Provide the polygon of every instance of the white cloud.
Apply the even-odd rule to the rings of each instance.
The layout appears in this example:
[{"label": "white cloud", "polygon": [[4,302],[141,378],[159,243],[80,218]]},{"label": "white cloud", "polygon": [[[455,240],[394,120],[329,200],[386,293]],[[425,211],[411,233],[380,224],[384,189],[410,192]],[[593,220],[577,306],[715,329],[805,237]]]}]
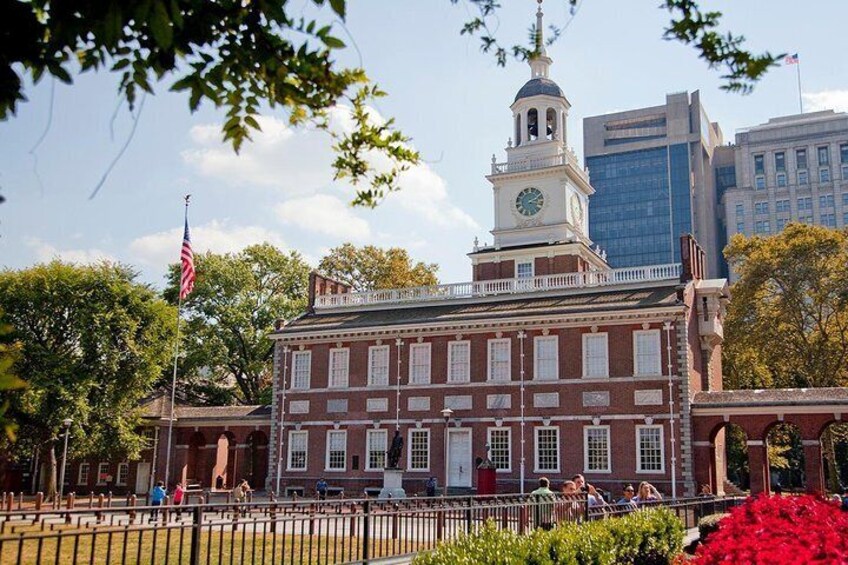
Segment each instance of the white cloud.
[{"label": "white cloud", "polygon": [[839,111],[848,111],[848,90],[828,90],[820,92],[803,93],[804,106],[807,111],[832,110]]},{"label": "white cloud", "polygon": [[[212,251],[218,253],[226,253],[237,252],[250,245],[267,242],[281,248],[287,247],[280,235],[261,226],[230,226],[228,221],[214,220],[206,224],[191,227],[192,248],[196,252]],[[149,265],[160,266],[176,262],[179,257],[179,251],[182,239],[182,227],[168,230],[135,238],[128,246],[135,260]]]},{"label": "white cloud", "polygon": [[338,198],[323,194],[316,194],[312,196],[289,199],[276,207],[277,216],[284,223],[295,226],[306,231],[330,236],[340,240],[363,241],[371,235],[371,230],[367,221],[355,214],[351,207]]},{"label": "white cloud", "polygon": [[401,190],[387,198],[396,200],[401,207],[415,214],[419,214],[429,222],[445,228],[479,229],[478,224],[471,216],[450,202],[448,195],[446,182],[426,164],[421,164],[402,173],[399,180]]},{"label": "white cloud", "polygon": [[67,249],[61,250],[50,244],[37,238],[27,238],[24,242],[28,247],[32,248],[38,262],[48,262],[54,259],[59,259],[66,262],[82,264],[94,263],[105,261],[116,262],[116,259],[110,254],[102,250],[96,248],[84,249]]}]

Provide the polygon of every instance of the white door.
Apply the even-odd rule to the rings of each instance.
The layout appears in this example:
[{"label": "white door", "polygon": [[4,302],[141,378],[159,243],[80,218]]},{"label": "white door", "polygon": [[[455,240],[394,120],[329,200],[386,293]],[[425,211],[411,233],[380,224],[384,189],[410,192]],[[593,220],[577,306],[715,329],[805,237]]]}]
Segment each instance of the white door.
[{"label": "white door", "polygon": [[471,433],[470,429],[453,429],[448,431],[448,480],[447,485],[450,487],[471,487],[472,483]]},{"label": "white door", "polygon": [[150,470],[151,466],[150,462],[139,462],[137,465],[137,470],[135,490],[135,494],[146,494],[148,490],[150,475]]}]

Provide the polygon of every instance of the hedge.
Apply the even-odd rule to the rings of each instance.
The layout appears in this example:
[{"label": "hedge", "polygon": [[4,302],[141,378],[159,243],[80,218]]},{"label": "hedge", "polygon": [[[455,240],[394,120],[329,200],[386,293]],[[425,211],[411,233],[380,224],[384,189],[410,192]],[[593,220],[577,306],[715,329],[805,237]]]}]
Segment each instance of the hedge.
[{"label": "hedge", "polygon": [[718,530],[720,521],[725,517],[729,515],[728,513],[717,513],[705,516],[699,520],[698,525],[699,535],[699,539],[702,543],[706,541],[708,535]]},{"label": "hedge", "polygon": [[661,507],[632,513],[623,517],[580,524],[569,523],[563,524],[550,531],[537,530],[522,536],[508,530],[499,530],[494,521],[489,521],[474,534],[464,535],[452,542],[442,544],[431,552],[419,554],[413,561],[413,565],[665,565],[682,551],[684,528],[682,522],[671,512]]}]

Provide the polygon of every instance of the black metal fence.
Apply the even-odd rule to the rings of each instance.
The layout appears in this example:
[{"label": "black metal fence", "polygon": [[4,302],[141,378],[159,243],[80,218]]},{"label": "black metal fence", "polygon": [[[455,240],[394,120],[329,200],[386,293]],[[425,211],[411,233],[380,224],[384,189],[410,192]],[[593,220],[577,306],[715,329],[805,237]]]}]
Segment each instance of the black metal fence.
[{"label": "black metal fence", "polygon": [[[612,506],[590,508],[584,495],[555,495],[547,499],[516,495],[419,498],[400,500],[281,501],[234,504],[202,504],[187,506],[147,506],[118,508],[26,510],[0,512],[0,564],[83,563],[94,564],[175,564],[306,563],[310,564],[359,563],[409,555],[434,548],[439,542],[472,532],[488,520],[519,533],[558,522],[601,519],[636,510],[630,507]],[[673,509],[688,528],[696,525],[699,518],[738,503],[738,499],[700,498],[658,503]]]}]

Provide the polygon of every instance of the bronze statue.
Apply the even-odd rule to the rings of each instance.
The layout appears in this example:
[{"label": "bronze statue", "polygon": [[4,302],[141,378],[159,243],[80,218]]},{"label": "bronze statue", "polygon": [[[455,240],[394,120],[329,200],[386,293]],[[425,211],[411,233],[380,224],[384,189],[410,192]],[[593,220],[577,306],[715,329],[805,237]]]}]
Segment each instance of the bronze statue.
[{"label": "bronze statue", "polygon": [[399,430],[396,430],[389,450],[387,453],[387,469],[397,469],[401,455],[404,442]]}]

